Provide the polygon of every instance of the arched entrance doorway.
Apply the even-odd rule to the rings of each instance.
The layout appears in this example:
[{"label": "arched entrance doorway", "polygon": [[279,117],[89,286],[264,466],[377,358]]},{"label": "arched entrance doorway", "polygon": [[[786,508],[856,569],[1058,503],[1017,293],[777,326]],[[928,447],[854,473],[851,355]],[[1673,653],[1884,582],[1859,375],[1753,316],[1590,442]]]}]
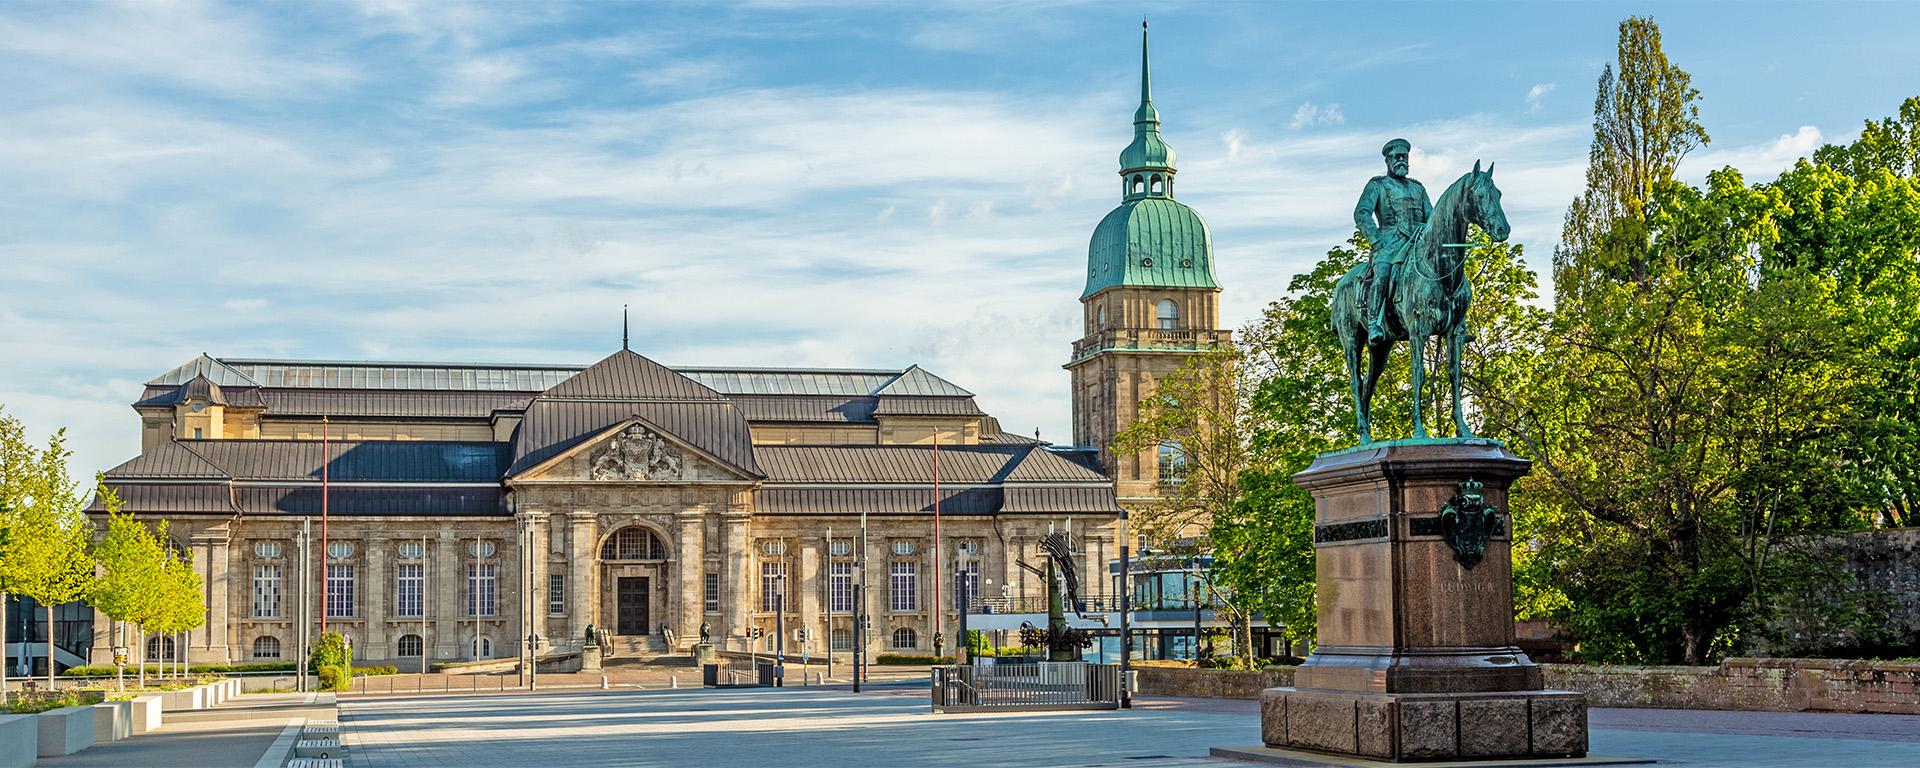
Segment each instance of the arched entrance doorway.
[{"label": "arched entrance doorway", "polygon": [[622,636],[643,636],[651,634],[666,621],[666,567],[668,551],[660,536],[650,529],[637,525],[629,525],[615,531],[604,540],[600,554],[602,572],[601,614],[611,634]]}]

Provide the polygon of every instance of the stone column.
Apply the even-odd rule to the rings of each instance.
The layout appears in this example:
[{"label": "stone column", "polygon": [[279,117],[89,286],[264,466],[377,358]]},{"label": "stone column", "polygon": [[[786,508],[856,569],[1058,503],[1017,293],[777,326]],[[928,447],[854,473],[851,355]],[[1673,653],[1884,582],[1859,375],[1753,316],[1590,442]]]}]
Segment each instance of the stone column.
[{"label": "stone column", "polygon": [[752,561],[749,534],[750,511],[730,503],[723,520],[725,535],[723,553],[726,570],[722,580],[722,596],[723,628],[720,646],[730,648],[744,636],[752,616],[754,591],[751,570]]},{"label": "stone column", "polygon": [[588,510],[575,510],[568,513],[569,529],[569,598],[570,613],[569,640],[577,644],[583,639],[585,627],[592,623],[599,632],[609,632],[607,624],[598,614],[598,591],[594,580],[597,557],[594,547],[598,540],[598,514]]},{"label": "stone column", "polygon": [[686,644],[698,643],[699,637],[698,630],[702,619],[704,595],[703,582],[704,548],[704,509],[697,507],[679,512],[676,516],[679,533],[673,564],[678,576],[677,607],[673,614],[676,618],[675,635],[677,640]]},{"label": "stone column", "polygon": [[231,663],[230,649],[231,645],[229,616],[230,594],[234,582],[229,579],[230,547],[230,530],[226,524],[206,528],[192,536],[191,545],[197,552],[206,602],[207,616],[205,624],[189,636],[191,641],[187,658],[190,662]]},{"label": "stone column", "polygon": [[[827,638],[822,632],[821,580],[825,573],[820,564],[820,542],[809,536],[802,539],[798,552],[789,556],[789,579],[796,579],[791,586],[790,592],[797,614],[789,626],[796,628],[804,628],[809,636],[808,643],[809,650],[816,655],[825,650]],[[790,638],[796,657],[799,645]]]},{"label": "stone column", "polygon": [[432,641],[432,660],[464,659],[468,650],[465,646],[468,639],[460,632],[459,619],[464,609],[462,598],[464,586],[464,575],[459,567],[461,559],[460,541],[455,530],[441,530],[430,555],[431,560],[426,569],[427,589],[424,596],[427,601],[425,608],[432,619],[432,637],[423,639]]},{"label": "stone column", "polygon": [[360,585],[362,614],[365,630],[359,641],[364,647],[356,646],[356,656],[367,659],[384,659],[397,657],[397,651],[388,640],[386,623],[389,613],[388,607],[392,586],[387,576],[388,548],[391,542],[383,537],[371,536],[363,540],[365,571]]}]

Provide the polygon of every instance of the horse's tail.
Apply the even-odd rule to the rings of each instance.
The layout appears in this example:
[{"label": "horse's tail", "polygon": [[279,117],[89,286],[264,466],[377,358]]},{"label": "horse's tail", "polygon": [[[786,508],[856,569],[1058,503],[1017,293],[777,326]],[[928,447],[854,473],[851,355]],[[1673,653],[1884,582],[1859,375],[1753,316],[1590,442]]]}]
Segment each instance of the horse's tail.
[{"label": "horse's tail", "polygon": [[1330,303],[1329,323],[1336,336],[1344,345],[1361,333],[1365,324],[1360,307],[1360,285],[1365,265],[1360,265],[1344,274],[1336,281]]}]

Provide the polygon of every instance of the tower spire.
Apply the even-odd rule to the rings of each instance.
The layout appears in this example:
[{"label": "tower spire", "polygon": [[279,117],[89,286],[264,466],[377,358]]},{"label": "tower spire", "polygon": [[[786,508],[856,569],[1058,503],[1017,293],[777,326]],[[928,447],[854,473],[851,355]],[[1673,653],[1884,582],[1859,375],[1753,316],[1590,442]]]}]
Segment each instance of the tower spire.
[{"label": "tower spire", "polygon": [[1140,106],[1135,115],[1136,130],[1141,130],[1141,123],[1152,123],[1157,127],[1159,120],[1156,110],[1152,103],[1148,37],[1148,22],[1143,18],[1142,29],[1141,88]]},{"label": "tower spire", "polygon": [[628,305],[623,304],[622,319],[622,347],[623,351],[629,350]]}]

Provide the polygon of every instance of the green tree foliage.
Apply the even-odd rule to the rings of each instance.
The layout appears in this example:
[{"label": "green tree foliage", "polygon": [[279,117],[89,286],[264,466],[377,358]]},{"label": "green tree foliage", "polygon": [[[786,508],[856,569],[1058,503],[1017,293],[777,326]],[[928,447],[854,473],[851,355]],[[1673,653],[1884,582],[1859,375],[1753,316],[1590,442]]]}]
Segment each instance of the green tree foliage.
[{"label": "green tree foliage", "polygon": [[[45,606],[49,628],[53,626],[53,607],[82,597],[94,575],[94,564],[89,554],[91,529],[83,513],[83,503],[67,473],[66,463],[70,454],[64,444],[64,431],[55,432],[44,449],[36,449],[25,440],[23,427],[18,420],[0,414],[0,505],[8,509],[7,534],[0,555],[0,590],[24,595]],[[52,657],[52,633],[48,633],[48,657]],[[53,665],[48,665],[49,689],[52,685]]]},{"label": "green tree foliage", "polygon": [[1835,578],[1804,546],[1808,536],[1858,526],[1864,514],[1904,515],[1912,497],[1915,403],[1916,238],[1920,236],[1920,198],[1912,181],[1913,107],[1903,107],[1903,119],[1873,124],[1852,147],[1828,148],[1771,183],[1750,186],[1733,168],[1713,172],[1702,189],[1673,181],[1672,172],[1688,149],[1706,141],[1687,76],[1660,53],[1658,29],[1645,19],[1629,19],[1621,28],[1619,83],[1602,77],[1588,189],[1568,213],[1565,241],[1555,257],[1557,304],[1534,366],[1485,403],[1488,419],[1518,437],[1537,467],[1515,499],[1516,571],[1524,611],[1557,616],[1592,660],[1696,664],[1755,641],[1783,598]]},{"label": "green tree foliage", "polygon": [[116,621],[136,623],[145,618],[150,607],[160,600],[166,554],[160,542],[165,536],[165,521],[157,533],[128,513],[123,512],[121,502],[115,493],[101,481],[96,490],[97,502],[107,510],[106,532],[94,548],[95,559],[100,566],[100,577],[91,585],[88,600],[95,608]]},{"label": "green tree foliage", "polygon": [[344,634],[337,632],[326,632],[317,638],[310,653],[309,665],[319,677],[320,685],[323,690],[342,691],[351,683],[350,671],[350,659]]}]

